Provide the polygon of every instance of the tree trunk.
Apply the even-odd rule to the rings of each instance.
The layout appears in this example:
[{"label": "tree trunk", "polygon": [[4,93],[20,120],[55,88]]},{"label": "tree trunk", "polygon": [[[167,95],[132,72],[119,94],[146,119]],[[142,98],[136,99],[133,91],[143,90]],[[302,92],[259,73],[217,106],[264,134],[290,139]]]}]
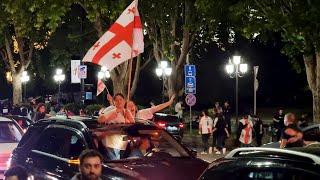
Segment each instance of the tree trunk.
[{"label": "tree trunk", "polygon": [[22,88],[21,77],[21,73],[14,73],[12,74],[13,82],[12,80],[13,90],[13,104],[20,104],[22,101]]}]

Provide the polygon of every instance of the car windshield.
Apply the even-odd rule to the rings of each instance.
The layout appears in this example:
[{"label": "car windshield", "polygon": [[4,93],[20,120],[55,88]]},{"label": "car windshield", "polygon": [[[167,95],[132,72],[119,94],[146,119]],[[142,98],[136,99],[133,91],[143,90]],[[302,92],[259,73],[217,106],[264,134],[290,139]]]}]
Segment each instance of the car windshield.
[{"label": "car windshield", "polygon": [[112,160],[127,159],[162,156],[171,157],[188,157],[189,155],[187,151],[175,140],[167,133],[162,130],[138,130],[133,133],[129,133],[125,131],[121,130],[111,130],[106,131],[99,131],[93,132],[95,143],[99,150],[103,155],[106,161]]},{"label": "car windshield", "polygon": [[22,137],[22,133],[21,132],[13,122],[2,122],[4,121],[0,122],[0,143],[16,143],[20,141]]}]

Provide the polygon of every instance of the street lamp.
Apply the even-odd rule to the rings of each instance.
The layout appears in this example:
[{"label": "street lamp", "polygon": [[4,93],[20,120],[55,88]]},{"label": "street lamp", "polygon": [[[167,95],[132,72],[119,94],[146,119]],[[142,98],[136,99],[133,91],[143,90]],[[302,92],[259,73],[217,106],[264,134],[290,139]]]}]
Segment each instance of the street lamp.
[{"label": "street lamp", "polygon": [[62,69],[58,68],[57,70],[56,68],[56,74],[54,75],[54,79],[58,84],[58,98],[57,100],[59,105],[60,93],[60,88],[61,82],[65,80],[65,74],[63,74]]},{"label": "street lamp", "polygon": [[160,78],[162,78],[162,102],[164,102],[164,93],[165,85],[164,87],[165,81],[165,79],[169,76],[170,76],[172,72],[172,68],[170,67],[168,67],[168,62],[164,60],[162,60],[158,66],[155,71],[156,75]]},{"label": "street lamp", "polygon": [[242,77],[242,75],[246,73],[248,69],[248,65],[246,64],[241,64],[241,56],[233,56],[232,62],[230,59],[229,62],[226,66],[226,71],[229,75],[231,78],[235,78],[236,80],[236,89],[235,87],[236,93],[236,99],[235,97],[236,103],[236,123],[238,126],[238,119],[239,121],[238,114],[238,78],[241,77]]},{"label": "street lamp", "polygon": [[108,69],[106,68],[108,67],[102,66],[100,72],[99,70],[97,77],[98,75],[99,80],[100,78],[101,80],[110,78],[110,73]]},{"label": "street lamp", "polygon": [[21,77],[21,81],[24,85],[24,102],[26,102],[26,86],[27,82],[31,79],[30,78],[28,74],[27,71],[23,71]]}]

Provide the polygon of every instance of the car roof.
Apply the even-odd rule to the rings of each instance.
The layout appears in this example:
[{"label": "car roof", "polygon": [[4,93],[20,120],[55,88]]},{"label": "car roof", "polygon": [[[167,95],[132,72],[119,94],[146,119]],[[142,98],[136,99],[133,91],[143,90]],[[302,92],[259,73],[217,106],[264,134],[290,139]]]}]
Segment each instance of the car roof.
[{"label": "car roof", "polygon": [[[228,154],[225,157],[225,159],[243,158],[247,158],[251,159],[256,158],[274,158],[291,160],[296,161],[303,161],[303,162],[315,164],[320,165],[320,156],[319,156],[314,153],[309,153],[312,152],[311,147],[309,151],[305,149],[295,149],[297,150],[291,149],[267,148],[259,147],[254,147],[252,148],[238,148],[233,150]],[[317,151],[317,149],[313,147],[313,152]]]},{"label": "car roof", "polygon": [[4,117],[0,116],[0,122],[12,122],[12,120],[6,117]]},{"label": "car roof", "polygon": [[302,130],[303,132],[316,127],[320,127],[320,124],[314,124],[309,126],[308,126],[304,128],[302,128]]}]

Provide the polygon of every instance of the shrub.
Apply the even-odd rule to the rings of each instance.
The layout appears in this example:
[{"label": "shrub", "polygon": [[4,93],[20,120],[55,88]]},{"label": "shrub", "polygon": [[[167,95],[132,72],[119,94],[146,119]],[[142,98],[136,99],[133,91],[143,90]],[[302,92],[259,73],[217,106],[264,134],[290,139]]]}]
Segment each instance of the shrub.
[{"label": "shrub", "polygon": [[90,104],[92,105],[88,105],[85,109],[85,110],[87,114],[87,115],[91,116],[95,115],[95,112],[97,112],[104,106],[100,104]]}]

